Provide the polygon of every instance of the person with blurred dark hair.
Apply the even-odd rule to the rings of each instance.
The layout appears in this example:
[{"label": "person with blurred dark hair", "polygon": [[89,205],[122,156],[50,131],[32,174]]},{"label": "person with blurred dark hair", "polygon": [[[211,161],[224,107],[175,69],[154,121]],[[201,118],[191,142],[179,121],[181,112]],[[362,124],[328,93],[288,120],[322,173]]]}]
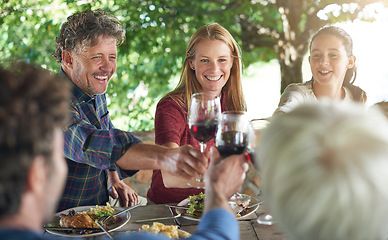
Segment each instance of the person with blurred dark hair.
[{"label": "person with blurred dark hair", "polygon": [[57,207],[57,201],[63,191],[67,172],[66,162],[63,156],[63,129],[69,119],[70,86],[67,82],[57,78],[45,70],[25,64],[17,64],[6,70],[0,67],[0,157],[1,161],[0,176],[0,239],[39,239],[43,224],[51,219]]}]

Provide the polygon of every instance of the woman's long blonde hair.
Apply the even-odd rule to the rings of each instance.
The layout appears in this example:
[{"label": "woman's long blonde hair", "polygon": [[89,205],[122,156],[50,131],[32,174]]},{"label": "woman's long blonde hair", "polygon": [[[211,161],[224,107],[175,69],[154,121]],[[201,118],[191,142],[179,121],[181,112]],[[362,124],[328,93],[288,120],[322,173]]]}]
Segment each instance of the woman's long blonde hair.
[{"label": "woman's long blonde hair", "polygon": [[166,94],[163,98],[171,97],[175,101],[187,111],[191,101],[191,94],[203,91],[202,87],[196,78],[195,71],[190,68],[189,64],[189,60],[194,58],[196,49],[195,48],[200,41],[205,39],[220,40],[226,43],[230,49],[233,60],[233,65],[231,69],[230,77],[222,89],[223,95],[226,99],[224,109],[231,110],[246,110],[246,106],[243,94],[241,79],[241,72],[242,68],[241,57],[241,51],[238,45],[230,33],[220,25],[216,23],[212,23],[203,26],[195,32],[195,33],[191,38],[187,47],[186,53],[186,57],[183,64],[180,80],[176,88],[172,91]]}]

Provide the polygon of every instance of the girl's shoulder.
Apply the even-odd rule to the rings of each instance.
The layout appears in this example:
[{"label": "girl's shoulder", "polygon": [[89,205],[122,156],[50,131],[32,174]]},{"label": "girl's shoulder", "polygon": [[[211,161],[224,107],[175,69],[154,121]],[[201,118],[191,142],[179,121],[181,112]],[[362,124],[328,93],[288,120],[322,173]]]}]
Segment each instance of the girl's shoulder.
[{"label": "girl's shoulder", "polygon": [[312,82],[310,81],[302,83],[292,83],[288,85],[285,89],[283,94],[287,94],[286,95],[292,92],[298,92],[304,94],[311,94],[312,92]]},{"label": "girl's shoulder", "polygon": [[292,83],[287,86],[286,89],[312,89],[312,81],[306,81],[308,82],[300,83]]}]

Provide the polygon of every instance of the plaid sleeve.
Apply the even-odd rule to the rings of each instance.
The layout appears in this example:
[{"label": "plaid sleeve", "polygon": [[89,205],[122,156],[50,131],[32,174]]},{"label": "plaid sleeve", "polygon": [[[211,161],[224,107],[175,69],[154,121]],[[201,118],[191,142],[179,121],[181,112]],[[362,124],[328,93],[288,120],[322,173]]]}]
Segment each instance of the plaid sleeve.
[{"label": "plaid sleeve", "polygon": [[64,134],[65,145],[64,147],[65,157],[76,162],[87,164],[99,169],[108,169],[111,163],[115,163],[132,145],[141,142],[140,140],[130,133],[115,128],[105,129],[100,129],[90,122],[90,118],[84,117],[89,113],[81,113],[75,106],[72,110],[72,121],[68,128],[65,129]]},{"label": "plaid sleeve", "polygon": [[[119,171],[119,175],[120,179],[124,179],[125,178],[130,177],[136,174],[139,170],[126,170],[122,169],[116,165],[115,166],[115,170],[118,171]],[[114,128],[114,127],[113,123],[112,123],[110,118],[108,118],[108,121],[109,129]]]}]

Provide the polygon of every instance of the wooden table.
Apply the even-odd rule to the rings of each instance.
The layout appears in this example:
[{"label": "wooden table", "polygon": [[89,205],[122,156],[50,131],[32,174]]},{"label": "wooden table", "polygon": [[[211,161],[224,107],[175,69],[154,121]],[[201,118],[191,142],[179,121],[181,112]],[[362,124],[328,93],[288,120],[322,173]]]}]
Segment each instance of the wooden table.
[{"label": "wooden table", "polygon": [[[282,233],[278,231],[276,225],[269,226],[265,225],[258,224],[256,220],[259,215],[267,212],[266,204],[261,204],[257,211],[239,220],[240,234],[242,240],[281,240],[286,239]],[[168,217],[172,216],[169,208],[164,205],[149,204],[149,205],[136,208],[130,211],[131,215],[131,218],[128,223],[117,231],[112,232],[113,236],[134,231],[140,228],[143,224],[147,224],[152,225],[152,222],[136,223],[134,222],[137,220],[149,219],[161,217]],[[177,219],[181,224],[181,229],[186,231],[190,233],[194,233],[197,229],[199,221],[188,220],[182,217]],[[172,218],[167,220],[160,220],[156,221],[168,225],[174,225],[176,224]],[[90,237],[86,239],[98,239],[102,237]],[[45,234],[52,235],[47,233]]]},{"label": "wooden table", "polygon": [[[256,212],[246,217],[239,220],[240,232],[241,238],[239,239],[246,240],[281,240],[286,239],[282,233],[277,229],[276,225],[269,226],[265,225],[258,224],[256,220],[259,215],[267,212],[266,204],[261,204]],[[136,220],[147,219],[162,217],[172,216],[171,211],[170,213],[169,208],[164,205],[159,205],[151,204],[146,206],[137,208],[131,211],[131,218],[129,222],[117,232],[125,232],[131,230],[139,229],[143,224],[147,224],[152,225],[152,222],[140,223],[135,223]],[[186,231],[192,233],[196,231],[198,226],[199,221],[188,220],[182,217],[178,218],[178,220],[181,224],[181,229]],[[159,220],[157,221],[167,225],[176,224],[172,218],[167,220]]]}]

